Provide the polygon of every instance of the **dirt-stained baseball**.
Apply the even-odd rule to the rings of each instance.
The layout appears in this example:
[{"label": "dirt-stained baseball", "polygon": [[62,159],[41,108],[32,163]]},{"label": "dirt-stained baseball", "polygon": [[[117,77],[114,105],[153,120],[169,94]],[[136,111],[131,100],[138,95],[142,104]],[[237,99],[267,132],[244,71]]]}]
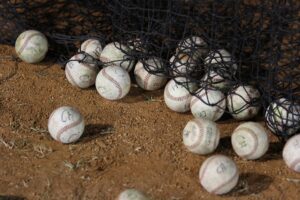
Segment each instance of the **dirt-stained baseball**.
[{"label": "dirt-stained baseball", "polygon": [[[164,100],[167,107],[174,111],[179,112],[186,112],[190,110],[190,100],[192,96],[191,95],[189,91],[182,85],[179,83],[185,83],[183,82],[187,80],[186,79],[181,77],[178,77],[169,81],[164,90]],[[186,85],[190,88],[188,89],[192,91],[197,87],[193,84],[188,84]]]},{"label": "dirt-stained baseball", "polygon": [[100,41],[96,39],[89,39],[85,41],[81,44],[79,51],[81,51],[85,52],[91,56],[96,59],[99,59],[100,57],[100,55],[102,51],[102,47]]},{"label": "dirt-stained baseball", "polygon": [[122,98],[126,96],[130,90],[131,84],[130,76],[126,70],[119,66],[111,65],[113,66],[109,66],[102,69],[97,76],[96,81],[96,88],[99,94],[104,98],[110,100],[117,100]]},{"label": "dirt-stained baseball", "polygon": [[76,86],[80,88],[87,88],[95,84],[96,77],[99,71],[99,69],[95,64],[91,64],[90,60],[92,58],[87,55],[81,54],[77,54],[71,58],[66,65],[65,70],[66,77],[69,82],[74,86]]},{"label": "dirt-stained baseball", "polygon": [[133,67],[135,63],[135,61],[127,55],[130,51],[130,48],[118,42],[113,42],[108,44],[107,44],[102,51],[100,56],[100,60],[104,63],[105,66],[111,66],[115,65],[116,66],[120,66],[129,72]]},{"label": "dirt-stained baseball", "polygon": [[268,128],[273,132],[280,135],[284,134],[286,136],[292,135],[298,131],[300,127],[300,105],[285,98],[281,98],[271,102],[266,111],[265,116],[267,123]]},{"label": "dirt-stained baseball", "polygon": [[269,140],[268,135],[266,131],[263,126],[256,122],[245,122],[238,126],[234,131],[231,137],[231,141],[233,148],[237,155],[243,158],[248,160],[252,160],[260,158],[266,153],[269,147]]},{"label": "dirt-stained baseball", "polygon": [[204,155],[211,153],[216,149],[219,143],[220,135],[220,131],[216,123],[210,120],[205,119],[201,118],[196,118],[194,119],[189,121],[185,127],[183,131],[183,142],[186,148],[190,151],[197,154]]},{"label": "dirt-stained baseball", "polygon": [[84,120],[82,116],[77,109],[67,106],[62,106],[64,107],[60,107],[53,111],[49,118],[48,123],[48,130],[51,136],[56,140],[62,143],[72,143],[77,141],[82,135],[84,131],[85,123],[84,125]]},{"label": "dirt-stained baseball", "polygon": [[190,55],[184,54],[180,54],[178,55],[174,55],[170,58],[169,62],[172,69],[172,74],[175,75],[185,75],[188,73],[190,73],[195,69],[196,65],[196,59],[189,56]]},{"label": "dirt-stained baseball", "polygon": [[46,55],[46,54],[48,50],[48,43],[47,39],[44,34],[36,30],[27,30],[19,35],[16,41],[15,46],[15,50],[19,58],[28,63],[36,63],[42,61]]},{"label": "dirt-stained baseball", "polygon": [[240,85],[233,88],[233,89],[228,92],[227,99],[227,107],[230,113],[233,117],[234,118],[238,120],[245,120],[250,119],[257,115],[261,107],[260,102],[260,93],[257,89],[250,85]]},{"label": "dirt-stained baseball", "polygon": [[121,192],[117,198],[117,200],[150,200],[146,195],[142,193],[142,192],[135,189],[127,189],[122,192]]},{"label": "dirt-stained baseball", "polygon": [[209,70],[203,77],[201,80],[204,83],[202,84],[205,88],[207,86],[215,88],[223,92],[229,91],[228,90],[230,86],[230,80],[223,77],[216,72],[212,70]]},{"label": "dirt-stained baseball", "polygon": [[239,172],[237,167],[233,160],[226,156],[222,155],[215,155],[206,159],[203,163],[200,169],[199,176],[201,185],[210,193],[216,194],[219,195],[225,194],[229,192],[237,185],[239,177]]},{"label": "dirt-stained baseball", "polygon": [[297,134],[289,139],[286,143],[283,150],[283,158],[285,162],[288,167],[296,172],[300,173],[300,134]]},{"label": "dirt-stained baseball", "polygon": [[159,89],[165,85],[167,81],[167,77],[166,77],[162,74],[152,74],[147,71],[144,65],[151,70],[155,70],[155,71],[163,68],[163,62],[158,58],[152,58],[143,62],[139,61],[136,65],[134,71],[135,78],[138,85],[145,90],[150,90],[150,91]]},{"label": "dirt-stained baseball", "polygon": [[196,91],[196,95],[191,98],[190,108],[192,113],[194,117],[199,118],[203,118],[208,119],[214,121],[216,121],[221,118],[224,113],[226,106],[226,102],[224,94],[220,91],[216,89],[211,88],[207,87],[209,88],[200,88],[200,89]]},{"label": "dirt-stained baseball", "polygon": [[197,36],[191,36],[189,37],[188,37],[179,42],[178,45],[176,49],[176,54],[186,53],[191,56],[201,57],[207,53],[207,44],[201,37]]}]

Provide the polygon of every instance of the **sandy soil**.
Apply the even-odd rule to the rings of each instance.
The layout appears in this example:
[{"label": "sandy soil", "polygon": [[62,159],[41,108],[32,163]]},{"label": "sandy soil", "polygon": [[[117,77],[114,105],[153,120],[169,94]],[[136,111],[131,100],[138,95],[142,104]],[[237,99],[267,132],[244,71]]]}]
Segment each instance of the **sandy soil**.
[{"label": "sandy soil", "polygon": [[[104,200],[115,199],[119,192],[126,188],[136,188],[148,194],[152,199],[163,200],[226,199],[296,199],[300,192],[300,175],[293,172],[285,166],[281,156],[282,145],[270,133],[271,141],[270,149],[262,159],[255,161],[245,161],[237,157],[232,150],[230,142],[230,136],[233,130],[240,123],[230,119],[223,119],[218,123],[223,135],[216,153],[227,155],[234,159],[241,173],[238,185],[233,191],[226,195],[220,197],[209,194],[199,185],[198,174],[201,163],[208,157],[188,153],[182,143],[182,130],[188,120],[193,118],[191,114],[180,114],[170,111],[163,103],[163,90],[152,92],[146,92],[133,86],[129,95],[121,101],[107,101],[100,97],[94,88],[83,90],[73,87],[68,83],[64,75],[64,71],[57,65],[50,64],[46,61],[36,65],[29,65],[21,62],[16,65],[14,61],[9,61],[14,51],[12,47],[0,46],[0,178],[0,199],[24,199],[100,199]],[[64,145],[53,140],[47,131],[47,121],[50,114],[56,107],[68,105],[78,108],[83,115],[87,124],[84,135],[80,141],[74,144]]]}]

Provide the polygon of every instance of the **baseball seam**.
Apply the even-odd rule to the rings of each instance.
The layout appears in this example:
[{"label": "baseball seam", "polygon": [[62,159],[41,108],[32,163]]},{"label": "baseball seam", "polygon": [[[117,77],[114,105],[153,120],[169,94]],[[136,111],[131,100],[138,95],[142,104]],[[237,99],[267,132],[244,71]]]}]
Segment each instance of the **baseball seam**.
[{"label": "baseball seam", "polygon": [[17,50],[17,54],[21,55],[24,50],[28,44],[31,39],[35,36],[39,35],[43,37],[44,36],[40,33],[34,33],[28,36],[27,37],[25,40],[25,41],[18,51]]},{"label": "baseball seam", "polygon": [[70,69],[69,71],[68,65],[65,70],[66,72],[66,76],[70,78],[69,79],[72,85],[77,86],[79,85],[77,83],[71,74]]},{"label": "baseball seam", "polygon": [[216,188],[211,191],[212,193],[217,194],[218,194],[219,189],[220,190],[225,186],[235,180],[236,176],[238,176],[238,173],[239,175],[237,168],[233,176],[227,181],[223,183]]},{"label": "baseball seam", "polygon": [[113,61],[112,61],[108,58],[104,56],[100,56],[100,59],[103,63],[104,61],[104,64],[112,65],[113,66],[117,66],[117,64]]},{"label": "baseball seam", "polygon": [[106,72],[104,67],[102,70],[102,72],[101,70],[103,76],[113,83],[113,84],[118,90],[118,94],[117,99],[121,98],[122,96],[122,92],[123,94],[122,90],[121,85],[113,78],[108,74]]},{"label": "baseball seam", "polygon": [[214,155],[216,156],[213,156],[207,159],[204,164],[206,164],[200,168],[204,167],[203,168],[202,173],[201,172],[199,176],[200,180],[200,183],[202,179],[203,180],[206,170],[210,162],[215,159],[218,158],[218,155]]},{"label": "baseball seam", "polygon": [[166,93],[166,97],[167,97],[172,100],[177,101],[185,101],[189,99],[190,98],[190,94],[188,93],[187,95],[178,97],[172,96],[169,91],[170,83],[166,86],[166,91],[165,89]]},{"label": "baseball seam", "polygon": [[239,131],[241,130],[249,133],[250,135],[254,140],[254,144],[253,148],[249,153],[242,155],[239,156],[246,158],[250,159],[248,158],[250,157],[256,152],[258,145],[258,140],[257,136],[254,131],[249,128],[245,127],[240,127],[242,128],[239,128],[233,132]]},{"label": "baseball seam", "polygon": [[198,135],[196,142],[194,144],[188,145],[186,146],[192,150],[199,146],[199,144],[201,144],[203,137],[204,129],[203,125],[200,121],[196,120],[192,120],[193,124],[194,122],[199,131],[197,132],[201,134],[197,134],[197,137]]},{"label": "baseball seam", "polygon": [[91,66],[87,63],[84,62],[82,58],[81,60],[79,57],[79,54],[76,54],[75,57],[74,57],[77,62],[84,67],[92,71],[95,71],[95,68]]},{"label": "baseball seam", "polygon": [[80,116],[78,120],[64,127],[57,132],[56,138],[57,140],[62,142],[61,139],[62,134],[66,131],[78,125],[82,122],[82,117]]},{"label": "baseball seam", "polygon": [[86,51],[86,50],[88,46],[92,41],[93,40],[89,39],[83,44],[82,50],[81,48],[82,51]]}]

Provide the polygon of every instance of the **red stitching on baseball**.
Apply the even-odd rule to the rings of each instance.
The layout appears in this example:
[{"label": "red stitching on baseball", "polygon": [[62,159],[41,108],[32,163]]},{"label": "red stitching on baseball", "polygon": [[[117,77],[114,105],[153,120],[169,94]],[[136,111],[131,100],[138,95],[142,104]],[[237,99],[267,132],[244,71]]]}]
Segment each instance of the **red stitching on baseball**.
[{"label": "red stitching on baseball", "polygon": [[74,127],[78,125],[82,122],[82,117],[80,116],[78,120],[64,127],[57,132],[56,139],[59,141],[61,141],[61,136],[63,133],[69,129]]},{"label": "red stitching on baseball", "polygon": [[[193,96],[191,100],[190,107],[191,108],[192,108],[194,104],[195,104],[199,101],[203,102],[201,101],[202,100],[197,97],[197,96]],[[201,98],[205,96],[207,94],[206,93],[200,94],[199,98],[200,97]]]},{"label": "red stitching on baseball", "polygon": [[205,165],[200,168],[204,167],[203,168],[202,172],[199,177],[201,182],[201,180],[202,180],[205,174],[205,172],[210,162],[215,159],[219,156],[221,155],[215,155],[209,158],[205,161],[206,165]]},{"label": "red stitching on baseball", "polygon": [[23,44],[20,48],[17,53],[20,55],[24,50],[28,44],[31,38],[32,39],[34,36],[39,35],[42,37],[43,37],[43,35],[39,33],[33,33],[32,35],[28,36]]},{"label": "red stitching on baseball", "polygon": [[119,92],[117,97],[118,99],[122,97],[122,89],[119,83],[108,74],[106,72],[104,67],[101,72],[103,73],[101,74],[115,85]]},{"label": "red stitching on baseball", "polygon": [[258,145],[258,140],[257,136],[254,131],[249,128],[245,127],[240,127],[242,128],[239,128],[236,130],[234,132],[242,130],[243,131],[247,132],[253,137],[254,141],[254,146],[253,148],[248,154],[240,155],[241,157],[248,158],[256,152]]},{"label": "red stitching on baseball", "polygon": [[77,86],[77,82],[75,80],[72,76],[70,70],[69,72],[68,65],[65,70],[66,72],[66,76],[70,78],[69,79],[72,85]]},{"label": "red stitching on baseball", "polygon": [[108,58],[103,56],[100,56],[100,60],[106,64],[114,66],[117,66],[117,64],[112,61]]},{"label": "red stitching on baseball", "polygon": [[175,97],[171,95],[169,91],[169,87],[170,83],[168,84],[167,85],[165,91],[166,92],[166,96],[172,100],[177,101],[183,101],[187,100],[191,97],[189,93],[187,95],[179,97]]},{"label": "red stitching on baseball", "polygon": [[237,168],[236,171],[234,175],[227,181],[222,184],[213,190],[212,189],[211,193],[218,194],[217,191],[221,189],[228,184],[235,180],[236,176],[238,176],[238,173],[239,175]]}]

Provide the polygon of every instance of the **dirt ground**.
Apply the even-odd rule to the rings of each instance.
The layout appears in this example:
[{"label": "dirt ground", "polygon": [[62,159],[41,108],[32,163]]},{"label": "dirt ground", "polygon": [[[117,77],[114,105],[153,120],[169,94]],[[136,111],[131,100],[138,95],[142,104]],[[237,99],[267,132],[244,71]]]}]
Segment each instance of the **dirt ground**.
[{"label": "dirt ground", "polygon": [[[229,119],[218,121],[222,138],[215,153],[227,155],[234,159],[240,171],[240,179],[237,187],[230,193],[221,197],[210,194],[203,189],[199,183],[198,176],[200,165],[209,156],[200,156],[188,152],[182,144],[182,131],[187,121],[193,118],[191,114],[179,114],[171,111],[163,103],[163,90],[152,92],[146,92],[136,87],[132,87],[128,96],[119,101],[108,101],[100,97],[94,88],[83,90],[71,86],[67,81],[59,65],[55,65],[45,62],[35,65],[31,65],[21,62],[17,65],[9,60],[15,49],[11,47],[1,45],[0,50],[1,59],[0,64],[0,199],[99,199],[104,200],[115,199],[119,192],[127,188],[135,188],[144,192],[154,200],[234,199],[296,199],[300,192],[300,175],[293,172],[285,166],[281,154],[282,146],[270,132],[271,144],[268,152],[262,159],[255,161],[246,161],[237,157],[234,153],[230,143],[230,135],[239,122]],[[84,135],[77,143],[66,145],[58,143],[52,139],[47,131],[47,121],[50,114],[54,109],[64,105],[69,105],[78,108],[85,118],[86,128]]]}]

